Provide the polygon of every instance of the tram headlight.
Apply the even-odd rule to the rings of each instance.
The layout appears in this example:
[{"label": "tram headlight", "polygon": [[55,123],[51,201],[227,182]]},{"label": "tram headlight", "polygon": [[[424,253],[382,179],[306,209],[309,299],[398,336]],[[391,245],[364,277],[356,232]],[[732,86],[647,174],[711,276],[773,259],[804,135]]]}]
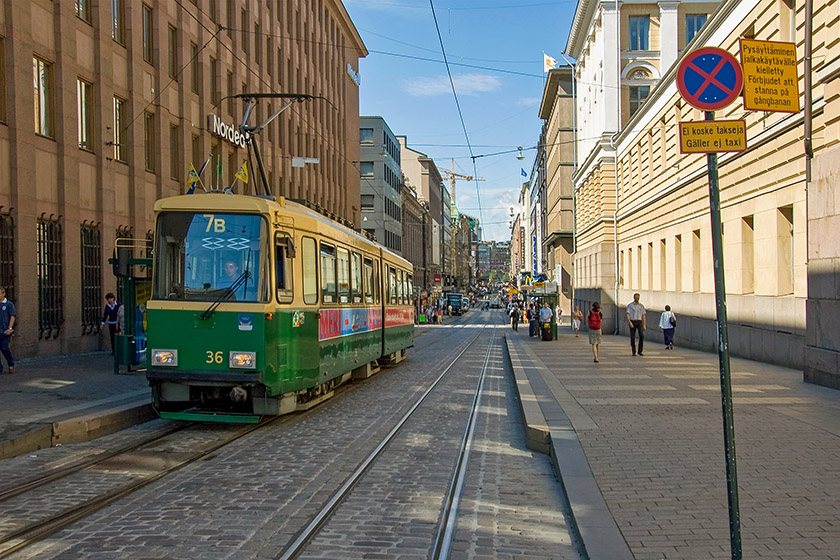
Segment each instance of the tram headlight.
[{"label": "tram headlight", "polygon": [[229,367],[239,369],[256,369],[256,352],[245,352],[231,351],[229,358]]},{"label": "tram headlight", "polygon": [[152,349],[152,366],[178,366],[178,351],[173,349],[156,350]]}]

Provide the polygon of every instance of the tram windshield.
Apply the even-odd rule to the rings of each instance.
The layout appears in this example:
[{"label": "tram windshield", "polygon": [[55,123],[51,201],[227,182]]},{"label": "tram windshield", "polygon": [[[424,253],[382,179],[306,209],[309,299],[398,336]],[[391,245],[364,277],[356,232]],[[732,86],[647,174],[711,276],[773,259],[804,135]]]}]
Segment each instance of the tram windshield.
[{"label": "tram windshield", "polygon": [[[268,246],[266,221],[260,216],[252,214],[221,214],[181,212],[169,212],[158,215],[156,233],[154,299],[212,301],[220,297],[232,301],[263,302],[268,300]],[[231,287],[235,287],[233,293],[227,293]]]}]

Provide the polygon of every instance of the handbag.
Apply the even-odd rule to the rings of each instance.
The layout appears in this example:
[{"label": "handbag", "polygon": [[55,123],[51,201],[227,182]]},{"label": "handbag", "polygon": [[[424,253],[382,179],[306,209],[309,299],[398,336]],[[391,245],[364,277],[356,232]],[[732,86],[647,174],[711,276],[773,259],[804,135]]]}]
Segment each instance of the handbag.
[{"label": "handbag", "polygon": [[670,325],[673,327],[675,327],[677,323],[676,317],[672,314],[670,318],[669,319]]}]

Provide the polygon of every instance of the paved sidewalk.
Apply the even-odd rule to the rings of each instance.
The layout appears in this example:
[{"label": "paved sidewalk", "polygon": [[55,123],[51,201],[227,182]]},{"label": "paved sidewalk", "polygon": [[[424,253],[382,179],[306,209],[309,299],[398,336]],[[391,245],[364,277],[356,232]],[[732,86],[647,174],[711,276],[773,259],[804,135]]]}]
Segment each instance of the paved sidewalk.
[{"label": "paved sidewalk", "polygon": [[85,441],[155,417],[151,408],[149,386],[143,372],[114,375],[113,358],[107,351],[85,354],[23,360],[17,360],[14,374],[0,374],[0,459],[56,444]]},{"label": "paved sidewalk", "polygon": [[[677,348],[664,350],[659,332],[648,330],[644,357],[631,357],[628,337],[604,336],[598,365],[594,361],[585,331],[579,338],[561,331],[560,341],[546,342],[527,337],[527,329],[507,333],[520,393],[532,437],[538,448],[540,431],[550,431],[552,449],[591,559],[612,558],[629,550],[637,560],[731,558],[717,354]],[[840,433],[840,392],[803,383],[802,372],[732,357],[734,414],[743,557],[782,559],[840,559],[840,461],[837,456]],[[617,528],[625,544],[608,540]],[[576,448],[586,456],[575,464]],[[592,552],[609,550],[609,557]],[[544,414],[534,419],[535,407]]]}]

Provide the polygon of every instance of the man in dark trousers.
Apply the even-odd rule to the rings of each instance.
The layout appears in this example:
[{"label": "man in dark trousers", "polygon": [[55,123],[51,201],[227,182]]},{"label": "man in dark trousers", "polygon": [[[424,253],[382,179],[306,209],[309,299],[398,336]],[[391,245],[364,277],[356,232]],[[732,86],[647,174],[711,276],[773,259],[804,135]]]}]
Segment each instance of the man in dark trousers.
[{"label": "man in dark trousers", "polygon": [[115,335],[119,330],[119,309],[121,304],[117,302],[114,294],[109,292],[106,296],[107,302],[104,311],[101,323],[102,326],[107,323],[110,337],[111,350],[111,354],[114,355],[114,347]]},{"label": "man in dark trousers", "polygon": [[[14,331],[14,327],[16,320],[16,310],[14,304],[6,298],[5,288],[0,287],[0,349],[8,364],[8,373],[12,374],[15,370],[14,366],[15,362],[10,350],[9,345],[10,339]],[[0,373],[2,373],[2,362],[0,362]]]},{"label": "man in dark trousers", "polygon": [[638,349],[638,355],[643,357],[644,334],[646,327],[646,309],[640,302],[640,294],[636,292],[633,296],[633,302],[627,305],[626,309],[626,313],[630,331],[630,339],[632,354],[634,357],[637,353],[635,336],[637,331],[639,336]]}]

